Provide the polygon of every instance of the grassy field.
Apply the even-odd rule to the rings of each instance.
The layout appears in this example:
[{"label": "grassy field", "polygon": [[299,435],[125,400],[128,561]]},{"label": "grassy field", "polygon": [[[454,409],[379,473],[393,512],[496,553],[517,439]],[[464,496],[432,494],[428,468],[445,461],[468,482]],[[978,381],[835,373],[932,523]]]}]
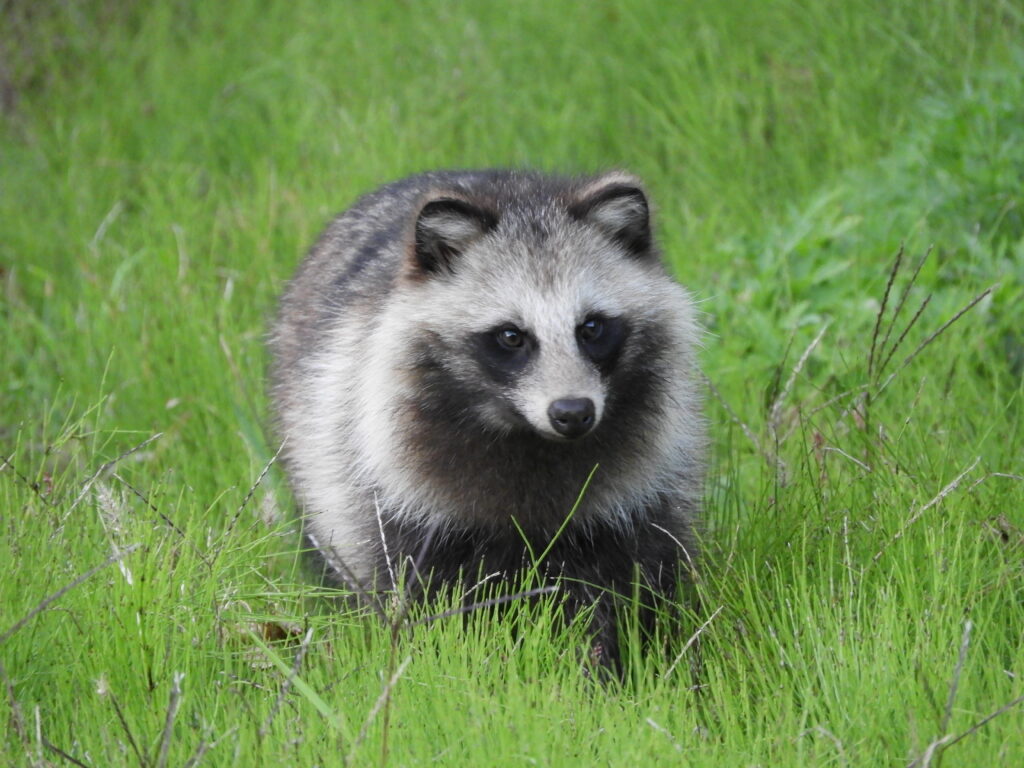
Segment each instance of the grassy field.
[{"label": "grassy field", "polygon": [[[0,694],[2,765],[899,766],[1010,766],[1024,759],[1024,12],[1021,2],[546,2],[150,3],[9,1],[0,5]],[[518,605],[505,617],[442,618],[394,633],[376,617],[352,614],[312,587],[302,568],[289,498],[266,429],[263,332],[283,283],[328,217],[379,183],[423,168],[497,165],[579,172],[626,166],[650,182],[666,258],[703,302],[713,460],[708,480],[702,608],[690,618],[699,638],[677,659],[637,655],[624,682],[599,685],[580,673],[580,627],[553,628],[551,604]]]}]

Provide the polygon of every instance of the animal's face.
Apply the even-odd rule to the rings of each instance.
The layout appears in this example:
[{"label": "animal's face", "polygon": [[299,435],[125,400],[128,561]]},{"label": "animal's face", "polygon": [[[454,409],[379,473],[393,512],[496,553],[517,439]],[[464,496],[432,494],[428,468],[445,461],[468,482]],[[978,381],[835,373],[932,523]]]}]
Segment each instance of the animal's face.
[{"label": "animal's face", "polygon": [[582,439],[600,428],[620,372],[636,365],[639,348],[636,341],[658,317],[666,303],[686,301],[681,291],[667,280],[650,248],[647,207],[642,191],[615,178],[561,208],[500,212],[481,210],[463,200],[443,198],[426,203],[419,217],[412,270],[403,289],[403,302],[414,325],[417,363],[425,373],[425,396],[457,424],[472,420],[499,434],[526,429],[555,442]]},{"label": "animal's face", "polygon": [[502,388],[501,397],[541,435],[557,439],[574,439],[584,436],[599,424],[604,411],[607,377],[614,369],[628,334],[629,326],[624,318],[582,308],[577,311],[534,313],[519,311],[513,313],[514,318],[473,333],[469,337],[472,353],[482,373]]}]

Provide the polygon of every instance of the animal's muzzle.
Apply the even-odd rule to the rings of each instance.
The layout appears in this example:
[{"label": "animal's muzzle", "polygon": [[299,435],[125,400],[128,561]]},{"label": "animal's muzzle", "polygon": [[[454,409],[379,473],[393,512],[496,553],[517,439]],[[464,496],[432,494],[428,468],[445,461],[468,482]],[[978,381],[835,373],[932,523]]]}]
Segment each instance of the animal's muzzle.
[{"label": "animal's muzzle", "polygon": [[595,425],[595,404],[590,398],[567,398],[553,401],[548,408],[548,415],[553,429],[561,436],[572,439],[581,437],[590,431]]}]

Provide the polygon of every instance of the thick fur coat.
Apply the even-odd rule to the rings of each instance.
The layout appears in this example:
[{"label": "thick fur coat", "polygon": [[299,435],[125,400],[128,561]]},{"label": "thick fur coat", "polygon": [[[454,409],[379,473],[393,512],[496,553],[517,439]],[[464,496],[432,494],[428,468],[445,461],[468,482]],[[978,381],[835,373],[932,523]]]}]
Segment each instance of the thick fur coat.
[{"label": "thick fur coat", "polygon": [[327,576],[365,591],[390,588],[397,573],[416,567],[416,583],[474,583],[493,572],[512,578],[551,543],[592,475],[576,511],[547,554],[542,570],[564,588],[572,609],[599,600],[595,630],[602,646],[615,647],[614,602],[603,592],[631,593],[637,578],[656,595],[671,596],[697,556],[694,528],[700,503],[705,455],[695,350],[700,334],[691,297],[665,270],[652,235],[648,199],[638,179],[618,171],[595,177],[566,178],[519,171],[430,172],[398,181],[365,196],[328,226],[285,291],[272,335],[272,397],[286,465],[309,539],[323,556]]}]

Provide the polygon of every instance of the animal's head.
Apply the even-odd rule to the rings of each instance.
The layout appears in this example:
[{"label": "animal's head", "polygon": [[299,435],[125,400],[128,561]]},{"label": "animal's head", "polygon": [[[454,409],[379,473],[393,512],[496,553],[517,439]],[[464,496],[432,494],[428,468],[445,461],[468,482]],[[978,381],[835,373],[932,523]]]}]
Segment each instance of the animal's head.
[{"label": "animal's head", "polygon": [[690,301],[683,290],[667,277],[653,241],[648,200],[638,180],[624,173],[612,173],[593,179],[557,183],[527,176],[477,194],[472,188],[440,190],[425,197],[414,218],[400,287],[403,322],[423,388],[421,407],[463,427],[472,422],[499,434],[528,430],[553,441],[578,440],[597,432],[622,398],[648,396],[667,366],[664,358],[679,355],[678,340],[692,336]]}]

